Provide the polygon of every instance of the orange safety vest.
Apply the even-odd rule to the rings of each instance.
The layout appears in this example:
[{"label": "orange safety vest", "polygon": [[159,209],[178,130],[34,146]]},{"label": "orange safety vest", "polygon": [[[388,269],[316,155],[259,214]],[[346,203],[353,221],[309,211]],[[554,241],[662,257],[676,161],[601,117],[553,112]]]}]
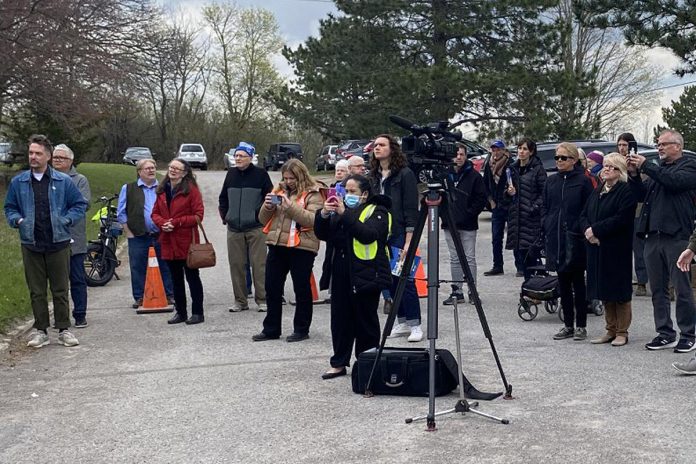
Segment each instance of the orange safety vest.
[{"label": "orange safety vest", "polygon": [[[292,220],[291,222],[289,234],[288,239],[286,246],[289,247],[296,247],[300,245],[300,233],[302,230],[302,226],[298,227],[295,220]],[[308,192],[304,192],[297,198],[296,202],[303,210],[305,206],[305,202]],[[263,234],[269,234],[273,220],[275,216],[275,211],[271,218],[267,222],[263,229]],[[305,228],[310,230],[311,228]]]}]

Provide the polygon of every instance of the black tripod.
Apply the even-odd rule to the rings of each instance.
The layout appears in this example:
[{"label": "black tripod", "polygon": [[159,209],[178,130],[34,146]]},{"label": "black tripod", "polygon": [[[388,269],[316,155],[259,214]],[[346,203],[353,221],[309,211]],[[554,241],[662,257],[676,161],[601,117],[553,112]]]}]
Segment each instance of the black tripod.
[{"label": "black tripod", "polygon": [[[440,412],[435,412],[435,386],[436,340],[438,336],[439,240],[439,206],[445,199],[444,216],[451,228],[455,224],[449,203],[446,197],[449,189],[438,182],[428,183],[428,190],[423,200],[425,207],[421,208],[418,221],[408,248],[393,300],[393,306],[385,324],[381,342],[376,355],[366,387],[366,395],[371,396],[370,390],[375,371],[381,357],[387,337],[391,332],[396,316],[415,257],[416,249],[421,237],[427,218],[428,226],[427,272],[428,300],[428,318],[427,337],[429,341],[429,408],[427,416],[423,416],[406,419],[406,424],[427,418],[427,430],[436,431],[435,416],[456,412],[471,412],[507,424],[508,420],[489,415],[474,409],[479,403],[469,403],[464,396],[464,381],[462,369],[458,311],[456,303],[454,307],[456,344],[459,367],[459,399],[452,409]],[[512,399],[512,387],[507,381],[501,365],[471,271],[466,259],[460,235],[454,229],[452,235],[458,257],[485,336],[488,340],[504,386],[506,399]]]}]

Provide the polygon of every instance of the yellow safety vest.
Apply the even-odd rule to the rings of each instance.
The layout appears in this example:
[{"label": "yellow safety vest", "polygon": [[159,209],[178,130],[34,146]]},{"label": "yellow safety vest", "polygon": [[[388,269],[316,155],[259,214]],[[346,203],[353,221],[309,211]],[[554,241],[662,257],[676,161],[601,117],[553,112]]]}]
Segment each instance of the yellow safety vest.
[{"label": "yellow safety vest", "polygon": [[[354,238],[353,241],[353,251],[356,257],[361,260],[373,260],[376,256],[378,244],[376,240],[368,244],[364,244]],[[359,217],[359,222],[365,223],[371,216],[376,208],[376,205],[370,204],[362,211]],[[388,235],[392,234],[391,233],[392,218],[390,213],[388,211]]]}]

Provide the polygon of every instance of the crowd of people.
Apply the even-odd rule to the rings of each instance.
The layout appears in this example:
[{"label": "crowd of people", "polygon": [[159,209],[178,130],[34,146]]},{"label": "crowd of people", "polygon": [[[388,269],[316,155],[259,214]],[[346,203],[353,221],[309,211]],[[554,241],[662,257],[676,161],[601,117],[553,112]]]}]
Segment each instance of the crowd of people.
[{"label": "crowd of people", "polygon": [[[487,206],[491,212],[493,264],[484,276],[504,275],[503,245],[513,253],[517,276],[528,280],[540,265],[557,274],[564,325],[552,339],[586,340],[588,301],[601,300],[605,309],[606,332],[590,342],[621,347],[628,344],[632,296],[645,296],[650,287],[657,336],[644,347],[649,350],[673,349],[681,354],[695,350],[696,311],[689,270],[696,251],[696,161],[684,156],[682,135],[667,129],[658,136],[659,163],[652,163],[632,149],[635,139],[629,132],[618,137],[616,153],[584,152],[571,142],[559,143],[554,158],[558,173],[548,176],[532,139],[519,140],[514,160],[503,140],[494,142],[481,176],[474,168],[462,143],[447,174],[452,187],[452,223],[442,222],[450,257],[452,288],[445,305],[466,303],[465,286],[477,283],[476,247],[479,216]],[[377,135],[368,167],[360,155],[336,163],[335,180],[330,186],[312,177],[304,164],[293,158],[281,167],[282,180],[275,187],[266,171],[253,165],[254,146],[242,141],[234,151],[235,166],[228,170],[218,198],[218,213],[227,230],[228,263],[234,299],[229,312],[248,311],[251,295],[259,312],[265,313],[261,331],[251,337],[255,343],[281,338],[285,282],[290,274],[295,302],[293,329],[286,342],[300,342],[309,338],[313,312],[312,284],[314,263],[322,241],[327,243],[319,287],[330,291],[333,353],[324,380],[345,375],[354,355],[378,345],[380,336],[378,309],[381,297],[389,310],[400,277],[391,270],[411,244],[420,206],[418,181],[394,136]],[[70,331],[69,293],[73,299],[75,327],[86,327],[87,294],[82,266],[86,249],[85,216],[90,200],[89,182],[73,167],[74,154],[65,144],[53,148],[47,137],[36,135],[29,140],[29,170],[16,176],[9,185],[4,208],[9,225],[19,230],[25,274],[35,321],[28,346],[39,348],[50,343],[47,285],[51,290],[59,342],[69,347],[80,343]],[[155,160],[140,160],[136,165],[137,179],[121,188],[116,215],[127,236],[133,308],[142,306],[149,247],[155,249],[165,292],[176,311],[168,324],[199,324],[205,322],[203,285],[198,270],[188,267],[186,257],[191,243],[198,242],[198,231],[204,216],[203,199],[190,165],[183,159],[170,160],[164,178],[158,182]],[[420,305],[414,281],[407,280],[390,337],[406,337],[410,343],[423,340]],[[473,282],[467,282],[454,245],[454,233],[460,237]],[[672,364],[681,373],[696,374],[696,358]],[[672,326],[670,292],[675,292],[677,330]],[[186,283],[191,299],[189,316]],[[634,268],[638,286],[632,287]]]}]

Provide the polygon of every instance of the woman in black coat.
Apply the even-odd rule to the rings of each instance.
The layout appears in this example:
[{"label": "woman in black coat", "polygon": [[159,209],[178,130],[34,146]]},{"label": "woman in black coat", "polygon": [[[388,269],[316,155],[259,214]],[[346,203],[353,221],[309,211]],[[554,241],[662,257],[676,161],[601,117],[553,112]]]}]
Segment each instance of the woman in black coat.
[{"label": "woman in black coat", "polygon": [[332,245],[330,258],[331,280],[331,326],[334,355],[330,358],[331,369],[321,376],[326,380],[346,374],[346,367],[350,365],[352,347],[355,342],[356,358],[361,352],[379,346],[380,327],[377,312],[381,290],[389,287],[392,281],[389,260],[386,253],[386,247],[390,223],[389,215],[390,199],[382,195],[371,195],[370,181],[364,176],[352,175],[347,178],[345,187],[346,195],[342,200],[335,196],[327,198],[322,209],[318,211],[315,218],[314,231],[318,238]]},{"label": "woman in black coat", "polygon": [[607,334],[590,342],[597,344],[611,342],[613,346],[624,346],[628,340],[628,328],[631,322],[632,272],[632,251],[633,221],[637,202],[627,182],[627,168],[625,158],[616,152],[604,157],[602,175],[604,182],[591,194],[581,218],[581,227],[587,240],[587,269],[588,297],[604,301]]},{"label": "woman in black coat", "polygon": [[591,181],[585,176],[583,167],[576,166],[578,158],[577,148],[573,143],[563,142],[557,148],[555,157],[558,173],[548,178],[544,191],[542,213],[545,238],[546,266],[550,271],[557,271],[565,326],[552,337],[556,340],[571,338],[578,340],[586,340],[586,290],[584,273],[586,265],[584,240],[580,228],[579,219],[592,190]]},{"label": "woman in black coat", "polygon": [[512,198],[512,204],[509,210],[506,249],[513,250],[515,261],[522,270],[526,280],[530,277],[529,267],[539,264],[539,252],[542,244],[540,239],[541,233],[541,212],[543,201],[543,193],[547,178],[543,164],[536,154],[536,142],[526,138],[517,143],[517,159],[511,167],[512,185],[509,185],[505,193]]}]

